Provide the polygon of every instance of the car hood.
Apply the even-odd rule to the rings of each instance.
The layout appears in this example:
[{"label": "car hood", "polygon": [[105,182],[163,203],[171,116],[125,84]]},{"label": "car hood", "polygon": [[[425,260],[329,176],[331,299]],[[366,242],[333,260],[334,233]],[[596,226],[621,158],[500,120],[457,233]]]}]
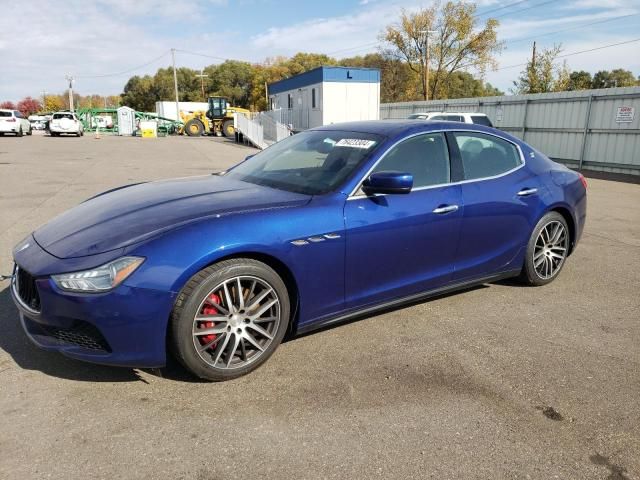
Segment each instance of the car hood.
[{"label": "car hood", "polygon": [[311,200],[309,196],[263,187],[214,175],[137,184],[109,191],[92,198],[60,215],[34,232],[34,239],[46,251],[59,258],[70,258],[93,255],[120,248],[148,239],[160,233],[206,217],[267,209],[291,207],[304,204]]}]

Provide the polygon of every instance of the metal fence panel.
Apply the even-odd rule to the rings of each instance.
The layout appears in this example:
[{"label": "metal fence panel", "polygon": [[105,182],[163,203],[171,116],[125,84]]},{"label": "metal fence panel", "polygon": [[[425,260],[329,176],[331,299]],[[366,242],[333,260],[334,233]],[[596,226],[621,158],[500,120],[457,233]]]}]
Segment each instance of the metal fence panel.
[{"label": "metal fence panel", "polygon": [[[481,112],[487,114],[496,127],[524,140],[556,160],[575,167],[640,175],[640,87],[617,88],[541,94],[426,101],[380,104],[380,119],[405,118],[412,113],[440,111]],[[619,107],[631,107],[634,113],[632,122],[620,122]]]}]

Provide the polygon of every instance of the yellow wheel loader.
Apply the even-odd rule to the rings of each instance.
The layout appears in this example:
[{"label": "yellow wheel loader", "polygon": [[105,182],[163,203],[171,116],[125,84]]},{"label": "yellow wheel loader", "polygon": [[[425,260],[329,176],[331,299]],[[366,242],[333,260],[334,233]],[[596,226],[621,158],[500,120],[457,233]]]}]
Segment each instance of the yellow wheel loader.
[{"label": "yellow wheel loader", "polygon": [[222,97],[208,97],[208,103],[209,107],[207,112],[199,111],[187,114],[180,112],[181,119],[184,123],[183,132],[190,136],[215,135],[219,133],[227,137],[233,137],[235,132],[233,118],[233,113],[243,113],[247,114],[251,112],[243,108],[230,106],[226,99]]}]

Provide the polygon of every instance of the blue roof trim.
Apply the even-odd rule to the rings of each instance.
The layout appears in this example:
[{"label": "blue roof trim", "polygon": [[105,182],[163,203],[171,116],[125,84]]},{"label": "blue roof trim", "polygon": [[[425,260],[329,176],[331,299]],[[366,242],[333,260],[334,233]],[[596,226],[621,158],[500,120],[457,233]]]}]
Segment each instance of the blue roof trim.
[{"label": "blue roof trim", "polygon": [[370,83],[380,83],[380,70],[376,69],[343,67],[325,67],[323,66],[268,85],[269,94],[276,94],[301,88],[311,85],[323,82],[339,82]]}]

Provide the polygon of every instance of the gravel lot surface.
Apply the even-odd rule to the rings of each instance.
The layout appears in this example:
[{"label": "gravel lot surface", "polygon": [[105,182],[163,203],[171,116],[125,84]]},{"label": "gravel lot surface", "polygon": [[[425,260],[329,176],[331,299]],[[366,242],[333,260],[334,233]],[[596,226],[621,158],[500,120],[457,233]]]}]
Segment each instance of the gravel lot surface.
[{"label": "gravel lot surface", "polygon": [[[0,479],[174,478],[205,479],[433,478],[640,479],[640,185],[593,179],[589,181],[588,223],[581,243],[556,282],[541,288],[523,288],[512,282],[492,284],[393,311],[289,341],[256,373],[221,385],[198,382],[173,363],[161,371],[117,369],[79,363],[33,347],[24,336],[5,281],[0,284]],[[20,138],[0,137],[0,273],[11,272],[11,247],[46,220],[100,191],[136,181],[201,174],[226,168],[254,151],[221,139],[161,138],[54,138],[38,135]]]}]

